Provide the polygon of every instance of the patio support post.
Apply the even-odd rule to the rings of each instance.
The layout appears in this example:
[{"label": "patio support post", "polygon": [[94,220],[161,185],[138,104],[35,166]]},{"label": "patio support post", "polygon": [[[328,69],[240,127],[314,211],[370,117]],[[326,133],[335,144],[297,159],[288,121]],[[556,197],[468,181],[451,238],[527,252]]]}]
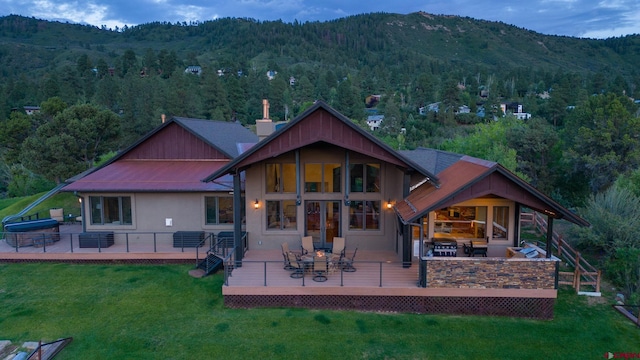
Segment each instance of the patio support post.
[{"label": "patio support post", "polygon": [[240,173],[237,169],[233,176],[233,183],[234,187],[233,200],[233,205],[234,213],[233,211],[234,223],[234,235],[235,257],[236,261],[235,263],[235,267],[238,268],[242,266],[242,262],[244,251],[242,239],[242,230],[241,223],[242,219],[241,208],[242,208],[241,203],[241,184]]},{"label": "patio support post", "polygon": [[551,258],[552,245],[553,237],[553,219],[552,217],[548,215],[547,218],[547,226],[546,247],[546,258]]},{"label": "patio support post", "polygon": [[520,229],[521,227],[520,225],[522,207],[521,207],[520,203],[516,203],[515,206],[515,220],[514,225],[515,223],[514,232],[514,241],[513,246],[515,247],[519,246],[521,237]]},{"label": "patio support post", "polygon": [[[402,244],[403,242],[402,250],[402,254],[403,268],[407,268],[411,267],[412,260],[411,255],[412,249],[412,245],[411,233],[409,225],[403,225],[402,238]],[[403,190],[402,199],[406,198],[410,192],[410,183],[411,177],[409,173],[405,172],[403,176]]]}]

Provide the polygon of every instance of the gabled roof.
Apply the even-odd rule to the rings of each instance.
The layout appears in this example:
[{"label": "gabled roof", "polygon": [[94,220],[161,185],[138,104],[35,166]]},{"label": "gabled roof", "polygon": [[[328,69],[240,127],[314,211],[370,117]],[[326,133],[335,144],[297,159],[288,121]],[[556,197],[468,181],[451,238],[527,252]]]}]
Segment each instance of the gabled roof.
[{"label": "gabled roof", "polygon": [[458,161],[438,173],[441,183],[440,187],[436,188],[428,184],[424,184],[413,191],[404,200],[397,203],[394,209],[404,224],[412,223],[432,211],[447,207],[471,199],[485,197],[499,197],[511,200],[557,219],[563,219],[582,226],[589,226],[588,222],[574,214],[521,179],[498,163],[487,161],[463,155]]},{"label": "gabled roof", "polygon": [[316,143],[326,143],[369,156],[421,174],[432,183],[437,184],[437,177],[408,158],[392,149],[322,101],[317,101],[313,106],[280,129],[273,133],[246,152],[236,158],[226,166],[207,177],[202,181],[210,181],[239,169],[243,169],[255,163]]},{"label": "gabled roof", "polygon": [[217,148],[224,153],[231,159],[236,157],[241,153],[238,144],[245,143],[254,144],[258,142],[257,135],[238,123],[232,122],[198,119],[178,117],[174,117],[173,120],[187,128],[195,135],[213,147]]},{"label": "gabled roof", "polygon": [[121,160],[98,170],[66,186],[62,191],[93,192],[183,192],[216,191],[233,191],[233,180],[231,176],[222,177],[215,182],[204,183],[199,180],[209,174],[214,169],[222,167],[228,161],[190,161],[154,160]]},{"label": "gabled roof", "polygon": [[222,178],[215,184],[201,184],[200,179],[218,169],[258,141],[258,137],[239,123],[175,117],[155,129],[101,166],[88,170],[68,180],[68,185],[61,191],[111,191],[226,191],[232,188],[232,183],[226,184],[232,179]]},{"label": "gabled roof", "polygon": [[455,163],[463,157],[463,155],[445,151],[420,147],[414,150],[403,150],[399,152],[421,166],[428,171],[436,175],[437,175],[442,171]]}]

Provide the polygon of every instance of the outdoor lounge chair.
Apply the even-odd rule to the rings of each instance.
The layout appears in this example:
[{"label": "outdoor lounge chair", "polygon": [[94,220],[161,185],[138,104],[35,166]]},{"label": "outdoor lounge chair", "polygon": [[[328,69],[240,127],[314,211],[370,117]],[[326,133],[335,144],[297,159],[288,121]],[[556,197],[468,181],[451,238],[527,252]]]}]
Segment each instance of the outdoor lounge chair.
[{"label": "outdoor lounge chair", "polygon": [[299,261],[295,254],[289,252],[285,254],[293,272],[290,275],[291,278],[300,278],[304,276],[304,270],[303,266]]},{"label": "outdoor lounge chair", "polygon": [[331,256],[331,261],[335,264],[340,264],[341,261],[344,256],[345,250],[345,238],[343,237],[335,237],[334,236],[333,241]]},{"label": "outdoor lounge chair", "polygon": [[354,272],[357,270],[356,269],[353,265],[355,257],[357,252],[357,248],[356,247],[350,259],[345,256],[341,263],[342,267],[342,271],[347,272]]},{"label": "outdoor lounge chair", "polygon": [[328,264],[328,260],[327,256],[314,256],[313,261],[313,274],[314,272],[313,280],[318,282],[322,282],[327,281]]},{"label": "outdoor lounge chair", "polygon": [[312,254],[315,250],[313,243],[313,239],[312,236],[304,236],[301,241],[302,245],[302,255],[308,254]]}]

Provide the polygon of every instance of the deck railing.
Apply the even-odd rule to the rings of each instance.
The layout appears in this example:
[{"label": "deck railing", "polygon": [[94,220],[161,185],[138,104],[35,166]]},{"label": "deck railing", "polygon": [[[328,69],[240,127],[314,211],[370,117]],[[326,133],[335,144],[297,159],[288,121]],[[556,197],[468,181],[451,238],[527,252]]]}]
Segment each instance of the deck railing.
[{"label": "deck railing", "polygon": [[[29,253],[46,252],[56,253],[57,252],[77,252],[81,247],[79,238],[81,234],[88,234],[81,232],[0,232],[0,252],[25,252]],[[134,253],[139,252],[173,252],[178,251],[184,252],[191,247],[185,246],[183,241],[182,246],[176,247],[173,246],[173,236],[174,232],[121,232],[109,231],[115,238],[115,244],[111,246],[103,246],[101,241],[96,242],[96,247],[82,247],[82,253],[93,252],[130,252]],[[12,245],[7,240],[7,236],[27,236],[33,240],[33,245],[23,246],[17,240]],[[214,245],[216,237],[214,233],[206,233],[204,240],[201,244],[207,249]]]},{"label": "deck railing", "polygon": [[230,260],[225,262],[225,276],[224,283],[228,286],[252,286],[256,287],[283,286],[310,286],[317,285],[340,286],[374,286],[379,287],[418,286],[418,274],[416,268],[410,269],[404,266],[402,262],[376,261],[354,261],[353,266],[357,271],[345,271],[348,269],[339,265],[331,266],[326,274],[327,280],[323,282],[317,282],[313,280],[315,274],[312,263],[306,265],[299,278],[290,277],[294,270],[286,270],[283,265],[283,261],[269,260],[260,261],[256,260],[242,260],[242,269],[227,268],[227,265],[231,266],[234,262]]},{"label": "deck railing", "polygon": [[[559,272],[559,284],[564,285],[570,285],[575,288],[577,292],[581,292],[581,286],[589,286],[596,292],[600,292],[601,272],[581,256],[580,252],[574,249],[564,240],[562,236],[554,231],[552,235],[552,240],[551,245],[555,255],[562,260],[574,270],[570,272]],[[547,221],[543,216],[536,212],[531,215],[533,227],[542,234],[546,234],[547,230]],[[546,246],[541,245],[542,249]]]}]

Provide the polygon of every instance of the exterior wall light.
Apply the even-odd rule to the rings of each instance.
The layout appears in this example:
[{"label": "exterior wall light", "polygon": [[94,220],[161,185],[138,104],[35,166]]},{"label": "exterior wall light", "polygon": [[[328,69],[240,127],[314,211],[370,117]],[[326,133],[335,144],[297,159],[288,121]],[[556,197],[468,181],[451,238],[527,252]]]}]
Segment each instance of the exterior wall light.
[{"label": "exterior wall light", "polygon": [[258,199],[256,199],[254,203],[254,209],[258,209],[260,206]]}]

